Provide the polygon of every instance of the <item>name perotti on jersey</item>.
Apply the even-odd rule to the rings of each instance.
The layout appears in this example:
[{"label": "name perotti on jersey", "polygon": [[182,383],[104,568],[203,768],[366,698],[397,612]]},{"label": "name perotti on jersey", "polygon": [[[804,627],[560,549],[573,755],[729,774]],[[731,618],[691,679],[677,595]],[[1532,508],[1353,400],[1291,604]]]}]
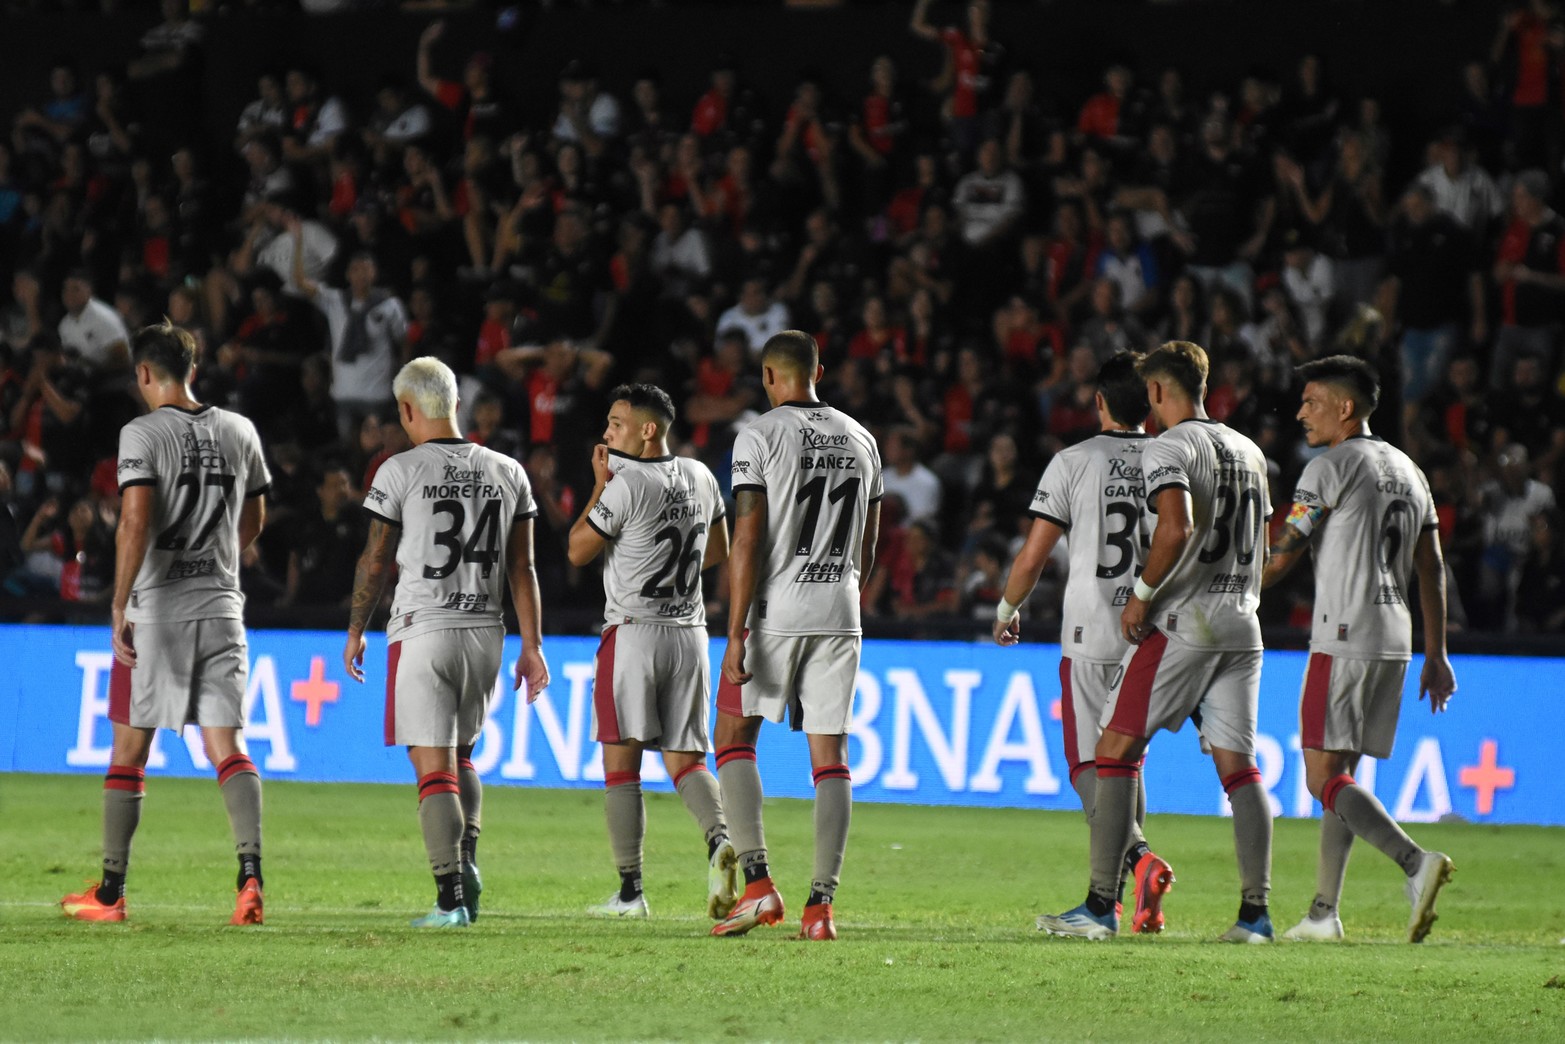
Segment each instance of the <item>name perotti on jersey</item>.
[{"label": "name perotti on jersey", "polygon": [[1218,422],[1189,418],[1150,441],[1143,457],[1148,511],[1155,513],[1158,494],[1173,487],[1189,491],[1194,534],[1171,572],[1163,579],[1147,619],[1176,642],[1217,650],[1249,650],[1263,648],[1257,613],[1265,552],[1266,520],[1271,514],[1265,457],[1251,440]]},{"label": "name perotti on jersey", "polygon": [[396,558],[400,570],[386,636],[391,642],[433,631],[453,628],[502,626],[507,541],[513,522],[537,514],[530,483],[522,466],[510,458],[461,439],[434,439],[386,459],[365,498],[365,509],[373,516],[401,528]]},{"label": "name perotti on jersey", "polygon": [[867,429],[845,414],[821,402],[790,402],[769,411],[740,432],[733,448],[732,483],[733,493],[756,492],[766,495],[767,521],[762,564],[750,624],[753,630],[776,635],[860,634],[861,547],[869,505],[881,498],[883,489],[879,450]]},{"label": "name perotti on jersey", "polygon": [[135,623],[174,622],[214,618],[242,619],[244,599],[239,587],[238,519],[243,499],[266,493],[270,479],[254,424],[243,416],[208,405],[192,411],[168,404],[125,425],[120,434],[117,468],[120,490],[143,485],[156,487],[150,541],[126,610],[126,619]]},{"label": "name perotti on jersey", "polygon": [[608,624],[638,623],[700,628],[707,623],[700,576],[711,527],[723,524],[724,510],[721,492],[711,471],[699,461],[670,455],[642,460],[610,449],[612,476],[586,521],[608,543],[604,561],[605,619]]},{"label": "name perotti on jersey", "polygon": [[1038,483],[1029,512],[1066,530],[1069,568],[1062,615],[1061,638],[1062,654],[1076,661],[1118,663],[1126,647],[1118,619],[1143,565],[1149,533],[1144,518],[1143,454],[1151,437],[1141,432],[1106,432],[1061,451],[1052,460]]},{"label": "name perotti on jersey", "polygon": [[1310,650],[1348,659],[1407,660],[1411,655],[1411,617],[1408,598],[1418,537],[1439,524],[1425,475],[1403,452],[1376,437],[1355,435],[1310,461],[1299,480],[1288,521],[1307,535],[1314,533],[1313,552],[1316,582]]}]

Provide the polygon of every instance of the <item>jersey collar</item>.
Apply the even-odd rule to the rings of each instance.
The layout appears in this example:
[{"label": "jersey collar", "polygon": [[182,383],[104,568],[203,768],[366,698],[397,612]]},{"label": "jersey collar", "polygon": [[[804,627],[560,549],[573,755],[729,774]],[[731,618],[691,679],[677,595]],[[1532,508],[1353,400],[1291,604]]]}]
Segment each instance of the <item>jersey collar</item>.
[{"label": "jersey collar", "polygon": [[427,443],[446,445],[465,445],[469,444],[467,439],[452,437],[440,437],[426,440]]},{"label": "jersey collar", "polygon": [[650,458],[635,456],[613,448],[608,448],[608,455],[621,458],[628,460],[647,463],[651,463],[666,462],[674,459],[674,455],[671,453]]},{"label": "jersey collar", "polygon": [[1137,440],[1151,438],[1150,434],[1144,431],[1106,430],[1099,433],[1102,436],[1125,439]]},{"label": "jersey collar", "polygon": [[203,404],[193,409],[185,407],[172,403],[166,403],[159,407],[161,409],[168,409],[191,416],[199,416],[212,408],[211,404]]},{"label": "jersey collar", "polygon": [[779,407],[790,407],[810,409],[829,408],[829,404],[823,401],[816,400],[812,401],[800,400],[788,401],[779,404]]}]

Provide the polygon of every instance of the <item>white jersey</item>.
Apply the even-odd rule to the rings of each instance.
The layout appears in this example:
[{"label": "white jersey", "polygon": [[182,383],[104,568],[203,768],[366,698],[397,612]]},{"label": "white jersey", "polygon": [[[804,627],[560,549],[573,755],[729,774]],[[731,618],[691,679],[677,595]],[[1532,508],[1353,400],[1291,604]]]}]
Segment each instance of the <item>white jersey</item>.
[{"label": "white jersey", "polygon": [[1141,432],[1106,432],[1061,451],[1049,464],[1039,482],[1030,510],[1031,515],[1052,522],[1068,533],[1069,568],[1062,612],[1061,637],[1062,655],[1071,659],[1097,663],[1118,663],[1127,647],[1119,623],[1120,609],[1127,603],[1144,561],[1148,532],[1145,521],[1142,456],[1151,436]]},{"label": "white jersey", "polygon": [[379,469],[363,506],[374,517],[402,528],[396,558],[400,571],[386,634],[392,642],[441,629],[502,626],[507,543],[514,521],[535,517],[536,509],[527,474],[515,460],[460,438],[433,439],[388,458]]},{"label": "white jersey", "polygon": [[1411,616],[1407,598],[1419,535],[1439,525],[1425,475],[1403,452],[1375,436],[1353,436],[1310,461],[1299,480],[1288,522],[1307,536],[1314,534],[1315,599],[1310,649],[1336,657],[1371,660],[1408,660],[1411,656]]},{"label": "white jersey", "polygon": [[1251,440],[1217,421],[1188,418],[1150,442],[1143,456],[1147,509],[1155,514],[1158,494],[1173,487],[1190,493],[1193,534],[1180,558],[1160,584],[1147,621],[1181,644],[1225,651],[1260,650],[1262,645],[1257,612],[1265,553],[1266,520],[1271,514],[1265,457]]},{"label": "white jersey", "polygon": [[192,411],[168,404],[123,426],[120,434],[117,469],[120,490],[144,484],[155,487],[150,540],[126,609],[126,620],[137,623],[172,622],[219,618],[242,619],[244,600],[238,583],[239,563],[238,528],[242,499],[265,494],[271,480],[254,425],[242,415],[207,405]]},{"label": "white jersey", "polygon": [[883,489],[880,459],[875,440],[860,423],[821,402],[792,402],[772,409],[738,433],[732,453],[732,488],[735,494],[755,491],[766,495],[767,516],[765,549],[749,624],[752,630],[779,635],[860,635],[861,547],[869,505],[881,499]]},{"label": "white jersey", "polygon": [[605,621],[609,625],[635,623],[701,628],[707,623],[700,577],[711,528],[724,524],[724,504],[716,479],[705,465],[692,459],[669,455],[643,460],[610,449],[612,476],[586,520],[593,530],[609,542],[604,556]]}]

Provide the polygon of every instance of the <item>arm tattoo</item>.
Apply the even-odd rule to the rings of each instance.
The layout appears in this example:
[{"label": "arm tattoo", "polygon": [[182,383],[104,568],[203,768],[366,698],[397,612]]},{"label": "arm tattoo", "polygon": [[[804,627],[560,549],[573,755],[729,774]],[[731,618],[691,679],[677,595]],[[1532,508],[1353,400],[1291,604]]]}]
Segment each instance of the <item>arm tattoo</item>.
[{"label": "arm tattoo", "polygon": [[399,535],[399,529],[375,518],[371,523],[365,549],[356,566],[349,629],[362,634],[379,602],[389,567],[394,557]]},{"label": "arm tattoo", "polygon": [[749,490],[739,491],[736,497],[736,517],[744,517],[755,513],[764,510],[766,502],[765,494]]},{"label": "arm tattoo", "polygon": [[1270,554],[1275,557],[1292,554],[1304,549],[1309,544],[1309,537],[1292,525],[1284,525],[1282,531],[1270,547]]}]

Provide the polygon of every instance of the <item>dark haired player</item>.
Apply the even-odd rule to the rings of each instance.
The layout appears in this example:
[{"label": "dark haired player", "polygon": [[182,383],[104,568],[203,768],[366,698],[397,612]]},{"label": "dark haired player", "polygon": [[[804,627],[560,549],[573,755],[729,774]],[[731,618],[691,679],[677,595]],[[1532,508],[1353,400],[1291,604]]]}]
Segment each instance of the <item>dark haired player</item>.
[{"label": "dark haired player", "polygon": [[568,553],[578,568],[604,555],[605,624],[595,666],[592,737],[603,744],[606,817],[611,848],[621,880],[620,890],[587,911],[595,915],[646,917],[650,913],[641,884],[645,813],[640,777],[643,749],[659,749],[677,792],[704,832],[708,861],[708,915],[718,920],[727,916],[737,900],[737,857],[729,840],[717,782],[707,768],[709,680],[708,639],[700,573],[728,559],[729,543],[721,491],[710,469],[695,459],[670,454],[667,438],[676,411],[668,393],[652,384],[629,384],[613,389],[602,444],[593,449],[594,490],[570,533]]},{"label": "dark haired player", "polygon": [[1361,836],[1402,868],[1411,906],[1408,941],[1422,942],[1436,919],[1435,900],[1455,868],[1446,854],[1421,849],[1394,821],[1374,795],[1351,776],[1363,754],[1385,759],[1392,751],[1411,646],[1409,582],[1417,571],[1426,655],[1420,678],[1419,700],[1428,694],[1432,713],[1443,711],[1456,688],[1445,645],[1446,597],[1437,518],[1425,475],[1403,452],[1370,433],[1369,419],[1378,404],[1379,382],[1374,368],[1360,359],[1338,355],[1312,361],[1297,368],[1304,385],[1298,414],[1309,446],[1328,448],[1308,463],[1299,480],[1284,530],[1272,547],[1264,578],[1265,587],[1283,579],[1309,547],[1315,561],[1315,595],[1309,660],[1301,692],[1301,741],[1309,790],[1324,805],[1315,898],[1304,920],[1284,934],[1287,939],[1333,941],[1344,938],[1338,907],[1353,839]]},{"label": "dark haired player", "polygon": [[871,569],[878,531],[882,476],[876,440],[857,421],[817,399],[815,387],[823,372],[814,338],[800,331],[782,331],[767,340],[761,354],[762,382],[772,409],[740,432],[733,449],[732,486],[736,500],[728,642],[723,660],[715,741],[722,796],[746,888],[731,914],[713,928],[712,935],[740,935],[758,925],[781,923],[785,906],[770,877],[762,820],[762,793],[755,748],[763,718],[779,722],[787,712],[793,729],[807,733],[815,788],[815,862],[810,894],[800,923],[802,939],[835,939],[832,903],[839,879],[851,814],[851,783],[846,757],[861,646],[860,585]]},{"label": "dark haired player", "polygon": [[1123,862],[1135,827],[1141,760],[1150,737],[1161,729],[1177,731],[1187,719],[1196,720],[1204,746],[1209,748],[1231,805],[1242,896],[1238,920],[1220,939],[1230,943],[1268,943],[1274,937],[1267,907],[1272,833],[1271,810],[1254,757],[1262,646],[1257,616],[1269,502],[1265,457],[1250,439],[1207,417],[1204,408],[1208,362],[1205,350],[1191,342],[1166,343],[1137,362],[1152,412],[1164,432],[1142,454],[1148,508],[1158,516],[1142,572],[1121,615],[1122,634],[1135,647],[1127,652],[1102,714],[1103,732],[1095,752],[1098,782],[1092,828],[1090,891],[1084,903],[1066,914],[1041,917],[1039,926],[1052,934],[1100,939],[1118,934],[1116,902]]},{"label": "dark haired player", "polygon": [[[1120,352],[1105,362],[1097,373],[1095,401],[1102,433],[1055,455],[1038,483],[1030,511],[1034,518],[1026,541],[1013,563],[996,615],[993,638],[1002,646],[1016,645],[1020,638],[1019,606],[1027,600],[1059,539],[1066,537],[1070,560],[1062,612],[1060,677],[1065,751],[1071,780],[1090,822],[1095,804],[1097,777],[1093,754],[1101,734],[1100,719],[1110,684],[1128,645],[1120,631],[1118,616],[1140,574],[1146,543],[1143,508],[1142,457],[1149,438],[1142,426],[1149,409],[1145,383],[1136,373],[1136,356]],[[1165,927],[1161,901],[1175,879],[1168,863],[1152,853],[1141,832],[1145,806],[1144,787],[1137,794],[1137,821],[1123,864],[1133,876],[1136,903],[1132,931],[1155,934]]]},{"label": "dark haired player", "polygon": [[140,818],[146,764],[156,729],[200,725],[206,756],[215,767],[239,858],[238,896],[230,924],[262,924],[261,784],[241,740],[248,661],[238,557],[263,529],[269,475],[253,423],[238,414],[196,402],[189,387],[195,370],[196,342],[190,333],[167,322],[142,329],[133,337],[132,358],[138,391],[150,412],[125,425],[119,438],[118,479],[122,496],[112,610],[112,638],[116,661],[111,673],[109,718],[113,724],[112,759],[104,786],[103,872],[100,884],[61,900],[66,915],[85,921],[123,921],[126,915],[125,888],[131,845]]}]

